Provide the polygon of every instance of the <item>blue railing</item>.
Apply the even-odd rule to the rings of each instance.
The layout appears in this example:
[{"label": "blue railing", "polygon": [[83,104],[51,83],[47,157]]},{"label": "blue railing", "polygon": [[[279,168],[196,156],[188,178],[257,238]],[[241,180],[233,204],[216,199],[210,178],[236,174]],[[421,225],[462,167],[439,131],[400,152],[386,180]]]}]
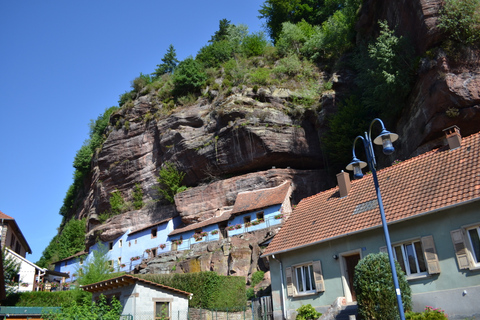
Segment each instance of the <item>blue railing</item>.
[{"label": "blue railing", "polygon": [[23,307],[5,306],[1,306],[0,309],[0,316],[13,315],[39,315],[51,313],[57,313],[61,311],[61,307]]}]

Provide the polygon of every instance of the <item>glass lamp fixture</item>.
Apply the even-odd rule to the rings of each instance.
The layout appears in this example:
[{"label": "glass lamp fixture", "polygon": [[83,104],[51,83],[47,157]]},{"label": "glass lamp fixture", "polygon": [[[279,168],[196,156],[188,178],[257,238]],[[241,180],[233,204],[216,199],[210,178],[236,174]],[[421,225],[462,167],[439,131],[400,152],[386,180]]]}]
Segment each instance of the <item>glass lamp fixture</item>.
[{"label": "glass lamp fixture", "polygon": [[383,147],[383,152],[385,155],[389,155],[393,153],[394,152],[394,148],[392,143],[398,139],[398,135],[390,132],[384,128],[383,129],[379,136],[376,137],[373,142],[374,143],[378,145],[382,145]]}]

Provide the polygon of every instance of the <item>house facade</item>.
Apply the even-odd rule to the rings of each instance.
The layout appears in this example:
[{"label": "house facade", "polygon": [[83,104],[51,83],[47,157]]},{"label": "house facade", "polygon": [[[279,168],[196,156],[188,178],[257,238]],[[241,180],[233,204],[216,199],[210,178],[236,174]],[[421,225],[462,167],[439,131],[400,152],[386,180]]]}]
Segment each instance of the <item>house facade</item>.
[{"label": "house facade", "polygon": [[[412,291],[413,311],[423,311],[426,305],[444,309],[451,319],[460,319],[480,315],[480,307],[477,302],[480,289],[480,133],[462,139],[457,128],[446,133],[449,146],[439,148],[379,171],[378,176],[394,255],[404,271]],[[347,174],[342,172],[337,177],[339,186],[305,199],[300,202],[289,219],[269,245],[263,256],[269,257],[272,283],[272,294],[275,319],[292,319],[295,315],[295,310],[304,304],[310,304],[322,313],[340,296],[345,303],[354,303],[356,299],[353,284],[354,269],[359,260],[369,254],[386,251],[384,235],[372,175],[367,175],[361,179],[351,182]]]},{"label": "house facade", "polygon": [[92,300],[98,299],[100,295],[104,295],[108,299],[114,297],[119,300],[123,308],[122,315],[131,315],[135,319],[157,319],[184,320],[188,320],[188,304],[193,294],[170,287],[128,275],[127,275],[81,287],[84,290],[92,293]]},{"label": "house facade", "polygon": [[241,235],[243,233],[251,232],[281,225],[284,220],[289,216],[292,210],[290,199],[292,188],[290,182],[286,181],[275,187],[255,190],[238,193],[232,210],[224,212],[219,215],[185,227],[176,229],[169,234],[169,238],[173,244],[174,250],[188,250],[192,244],[203,242],[219,240],[225,238]]},{"label": "house facade", "polygon": [[[174,230],[181,222],[180,217],[176,217],[163,220],[143,228],[134,230],[128,230],[121,236],[114,240],[101,242],[101,244],[107,251],[109,265],[116,271],[124,271],[128,272],[134,269],[144,259],[158,255],[171,250],[171,245],[168,239],[168,234]],[[55,271],[63,273],[69,274],[71,278],[67,278],[63,281],[70,282],[74,282],[78,277],[78,273],[83,264],[93,258],[93,252],[99,250],[99,244],[95,244],[87,251],[81,252],[59,261],[55,262]]]},{"label": "house facade", "polygon": [[0,211],[0,228],[1,244],[1,248],[9,248],[16,253],[21,256],[25,258],[27,253],[31,254],[32,252],[30,247],[26,239],[23,235],[21,231],[14,218],[5,214]]}]

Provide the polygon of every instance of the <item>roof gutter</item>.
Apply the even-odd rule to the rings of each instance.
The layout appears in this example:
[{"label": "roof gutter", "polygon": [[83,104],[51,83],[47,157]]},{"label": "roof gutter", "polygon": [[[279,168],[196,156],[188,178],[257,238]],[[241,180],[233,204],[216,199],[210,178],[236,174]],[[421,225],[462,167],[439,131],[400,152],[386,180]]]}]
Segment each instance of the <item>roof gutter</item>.
[{"label": "roof gutter", "polygon": [[[311,246],[330,241],[345,237],[350,235],[357,234],[364,232],[382,227],[381,223],[380,225],[379,225],[364,229],[344,234],[338,236],[325,239],[311,243],[283,250],[262,255],[261,258],[265,257],[272,256],[276,254],[284,253],[295,250]],[[455,208],[462,205],[466,205],[478,201],[480,201],[480,197],[455,204],[440,208],[429,211],[408,217],[390,222],[387,223],[387,225],[392,225],[419,217],[445,210]]]}]

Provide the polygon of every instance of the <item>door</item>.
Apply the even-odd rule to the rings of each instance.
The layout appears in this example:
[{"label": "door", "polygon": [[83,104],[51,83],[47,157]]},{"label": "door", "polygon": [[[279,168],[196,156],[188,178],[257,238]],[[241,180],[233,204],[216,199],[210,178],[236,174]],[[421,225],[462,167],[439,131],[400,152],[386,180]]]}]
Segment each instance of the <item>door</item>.
[{"label": "door", "polygon": [[352,254],[354,255],[345,256],[343,257],[345,262],[347,280],[350,291],[352,297],[352,301],[356,301],[356,297],[353,286],[354,275],[354,271],[355,267],[359,261],[360,259],[360,254]]}]

